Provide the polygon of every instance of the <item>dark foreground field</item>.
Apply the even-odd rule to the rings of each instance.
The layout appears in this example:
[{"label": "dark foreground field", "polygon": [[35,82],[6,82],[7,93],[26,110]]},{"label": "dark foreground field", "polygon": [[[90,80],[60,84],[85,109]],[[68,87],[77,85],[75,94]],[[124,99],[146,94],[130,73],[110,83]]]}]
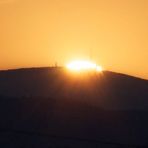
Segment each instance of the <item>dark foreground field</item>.
[{"label": "dark foreground field", "polygon": [[26,70],[21,70],[0,72],[0,147],[9,148],[15,147],[16,148],[83,148],[94,148],[98,147],[103,148],[137,148],[148,147],[148,99],[148,81],[120,74],[109,72],[105,72],[101,75],[91,74],[83,76],[80,78],[72,77],[62,72],[58,69],[28,69]]},{"label": "dark foreground field", "polygon": [[137,147],[148,146],[148,124],[147,111],[117,111],[101,110],[97,108],[93,108],[89,106],[77,104],[66,102],[60,105],[55,101],[50,98],[22,99],[5,99],[0,99],[0,115],[1,119],[0,128],[0,145],[7,147],[58,147],[67,147],[71,148],[76,147],[113,147]]}]

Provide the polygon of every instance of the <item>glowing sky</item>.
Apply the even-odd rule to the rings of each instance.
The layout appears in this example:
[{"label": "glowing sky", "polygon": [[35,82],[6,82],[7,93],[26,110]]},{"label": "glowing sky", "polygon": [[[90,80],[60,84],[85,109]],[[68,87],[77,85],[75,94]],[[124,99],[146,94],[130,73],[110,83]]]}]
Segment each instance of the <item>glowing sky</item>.
[{"label": "glowing sky", "polygon": [[0,0],[0,69],[4,69],[25,67],[48,66],[53,65],[56,61],[60,65],[65,65],[68,61],[76,59],[89,59],[90,51],[91,49],[91,58],[106,69],[138,76],[148,79],[148,0]]}]

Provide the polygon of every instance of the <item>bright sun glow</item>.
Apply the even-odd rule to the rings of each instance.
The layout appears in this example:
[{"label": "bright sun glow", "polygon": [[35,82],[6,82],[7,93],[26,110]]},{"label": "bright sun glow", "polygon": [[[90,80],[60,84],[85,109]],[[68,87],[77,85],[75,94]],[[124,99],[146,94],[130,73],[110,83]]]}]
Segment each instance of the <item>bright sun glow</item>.
[{"label": "bright sun glow", "polygon": [[77,61],[73,61],[68,64],[67,65],[66,67],[70,70],[73,71],[81,72],[79,71],[91,71],[102,72],[103,70],[101,66],[99,66],[96,64],[90,61],[79,60]]}]

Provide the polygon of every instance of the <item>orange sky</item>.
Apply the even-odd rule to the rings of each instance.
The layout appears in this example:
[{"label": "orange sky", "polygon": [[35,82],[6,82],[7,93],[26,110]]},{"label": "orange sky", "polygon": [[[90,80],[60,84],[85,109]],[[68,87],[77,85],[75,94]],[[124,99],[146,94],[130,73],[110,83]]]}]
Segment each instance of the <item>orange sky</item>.
[{"label": "orange sky", "polygon": [[0,69],[4,69],[25,67],[48,66],[53,65],[57,61],[59,65],[64,65],[69,61],[73,59],[89,59],[89,51],[92,50],[91,56],[97,63],[110,70],[142,77],[148,79],[148,4],[148,0],[0,0]]}]

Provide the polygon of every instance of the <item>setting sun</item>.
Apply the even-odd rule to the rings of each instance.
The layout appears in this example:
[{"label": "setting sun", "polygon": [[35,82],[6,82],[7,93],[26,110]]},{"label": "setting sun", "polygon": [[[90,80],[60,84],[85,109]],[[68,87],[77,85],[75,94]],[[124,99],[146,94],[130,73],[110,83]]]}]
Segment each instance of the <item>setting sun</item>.
[{"label": "setting sun", "polygon": [[67,64],[66,66],[69,70],[78,72],[85,71],[91,71],[102,72],[103,71],[102,67],[97,65],[97,64],[90,61],[82,60],[76,60],[78,61],[73,61]]}]

